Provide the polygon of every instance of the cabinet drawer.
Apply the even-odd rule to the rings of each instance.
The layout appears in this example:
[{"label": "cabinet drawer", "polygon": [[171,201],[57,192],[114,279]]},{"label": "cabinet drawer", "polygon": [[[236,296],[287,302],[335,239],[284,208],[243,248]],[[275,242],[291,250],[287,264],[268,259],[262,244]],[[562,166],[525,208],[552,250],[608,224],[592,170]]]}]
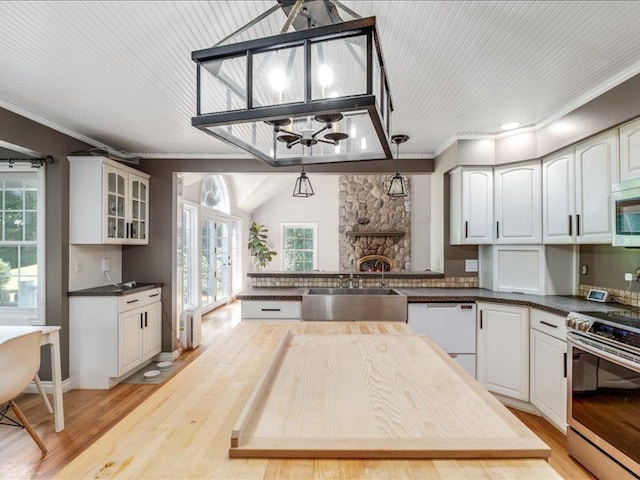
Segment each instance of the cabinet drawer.
[{"label": "cabinet drawer", "polygon": [[161,291],[158,287],[153,289],[145,290],[140,292],[123,295],[118,298],[118,311],[123,312],[142,307],[161,301]]},{"label": "cabinet drawer", "polygon": [[550,335],[561,340],[566,340],[566,318],[563,316],[550,313],[534,309],[530,309],[530,324],[532,328]]},{"label": "cabinet drawer", "polygon": [[301,319],[301,302],[297,301],[251,301],[243,300],[241,303],[241,314],[242,318],[265,319]]}]

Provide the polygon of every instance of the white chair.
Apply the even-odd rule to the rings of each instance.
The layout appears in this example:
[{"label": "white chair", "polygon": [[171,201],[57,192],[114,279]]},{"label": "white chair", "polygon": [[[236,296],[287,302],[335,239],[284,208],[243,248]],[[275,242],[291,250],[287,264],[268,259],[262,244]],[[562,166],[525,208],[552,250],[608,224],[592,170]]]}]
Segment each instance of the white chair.
[{"label": "white chair", "polygon": [[43,453],[47,454],[47,449],[42,441],[17,405],[14,400],[29,384],[34,377],[40,366],[40,345],[42,333],[39,331],[31,333],[10,339],[0,343],[0,389],[0,405],[8,401],[8,406],[0,414],[0,418],[6,418],[12,421],[12,425],[18,423],[5,416],[10,406],[13,410],[22,426],[26,429]]},{"label": "white chair", "polygon": [[[7,317],[3,318],[0,318],[0,325],[9,326],[31,326],[30,322],[27,318],[15,317]],[[37,372],[33,379],[33,380],[40,394],[47,409],[48,413],[53,414],[53,409],[46,393],[41,382],[41,380],[39,376]]]}]

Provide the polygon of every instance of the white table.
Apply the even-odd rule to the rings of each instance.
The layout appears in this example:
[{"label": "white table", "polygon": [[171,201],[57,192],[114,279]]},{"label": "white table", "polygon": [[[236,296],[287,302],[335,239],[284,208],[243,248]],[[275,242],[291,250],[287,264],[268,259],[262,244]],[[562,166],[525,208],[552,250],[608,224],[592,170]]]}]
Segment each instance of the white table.
[{"label": "white table", "polygon": [[60,352],[59,331],[61,327],[57,326],[0,326],[0,342],[29,333],[37,331],[42,331],[41,345],[51,344],[51,358],[54,418],[55,432],[61,432],[64,428],[64,419]]}]

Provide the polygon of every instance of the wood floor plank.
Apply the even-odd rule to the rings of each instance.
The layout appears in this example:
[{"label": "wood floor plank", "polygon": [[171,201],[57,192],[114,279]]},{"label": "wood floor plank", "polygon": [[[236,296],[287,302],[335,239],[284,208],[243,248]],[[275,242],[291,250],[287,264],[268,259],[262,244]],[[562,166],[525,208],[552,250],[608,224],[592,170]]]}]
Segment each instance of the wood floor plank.
[{"label": "wood floor plank", "polygon": [[[176,388],[171,391],[185,403],[184,414],[170,420],[181,425],[184,437],[172,438],[161,431],[153,433],[162,437],[153,447],[172,456],[172,448],[185,457],[198,458],[198,462],[184,463],[173,468],[158,464],[154,472],[161,478],[265,478],[269,479],[296,478],[334,478],[405,479],[451,478],[454,471],[465,478],[514,478],[513,470],[509,473],[500,470],[500,461],[469,462],[441,461],[369,460],[346,464],[333,460],[234,460],[221,463],[214,452],[228,448],[230,432],[242,408],[242,401],[225,418],[216,420],[196,402],[189,403],[190,396]],[[48,414],[39,395],[22,395],[17,401],[50,451],[43,458],[38,448],[25,431],[0,425],[0,479],[51,478],[162,387],[157,385],[121,384],[108,391],[74,390],[64,394],[66,429],[58,434],[54,433],[52,416]],[[513,412],[553,449],[549,464],[564,478],[588,479],[593,478],[566,454],[565,437],[543,419]],[[184,352],[180,359],[189,364],[213,348],[220,348],[221,344],[215,342],[240,323],[239,302],[212,312],[203,319],[202,346],[193,351]],[[231,362],[238,359],[251,363],[251,352],[229,351],[232,358],[202,368],[221,376],[219,387],[206,392],[210,409],[215,410],[219,398],[229,397],[231,402],[250,393],[252,386],[237,381],[225,372]],[[370,325],[345,322],[340,327],[343,333],[373,333]],[[192,436],[191,420],[208,422],[209,435]],[[384,333],[407,334],[405,323],[390,326]],[[523,459],[520,478],[526,478],[525,471],[535,478],[536,470]],[[311,333],[320,329],[313,324],[299,325],[301,333]],[[248,378],[255,383],[263,372],[258,367],[250,372]],[[158,405],[158,417],[171,417],[171,412]],[[192,395],[203,395],[202,387],[195,382]],[[180,453],[180,442],[189,443],[189,451]],[[108,466],[97,478],[107,477]],[[122,458],[134,462],[130,452]],[[269,338],[259,341],[269,343]]]}]

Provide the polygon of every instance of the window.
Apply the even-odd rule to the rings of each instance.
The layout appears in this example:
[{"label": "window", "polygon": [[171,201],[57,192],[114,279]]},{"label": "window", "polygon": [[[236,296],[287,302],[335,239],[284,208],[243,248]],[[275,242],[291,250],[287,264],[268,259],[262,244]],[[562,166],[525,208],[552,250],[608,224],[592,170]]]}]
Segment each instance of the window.
[{"label": "window", "polygon": [[182,226],[183,248],[182,252],[183,258],[183,306],[196,306],[198,303],[196,296],[194,296],[196,279],[195,274],[195,253],[196,247],[195,226],[196,208],[189,205],[183,205],[183,211]]},{"label": "window", "polygon": [[283,270],[297,272],[317,270],[317,224],[283,224]]},{"label": "window", "polygon": [[7,316],[25,317],[35,324],[44,324],[44,210],[43,206],[44,186],[44,168],[34,172],[32,169],[25,170],[18,166],[11,169],[0,168],[0,315]]},{"label": "window", "polygon": [[226,187],[224,181],[220,175],[212,175],[207,177],[202,181],[201,194],[201,205],[210,208],[218,210],[225,213],[230,213],[230,205]]}]

